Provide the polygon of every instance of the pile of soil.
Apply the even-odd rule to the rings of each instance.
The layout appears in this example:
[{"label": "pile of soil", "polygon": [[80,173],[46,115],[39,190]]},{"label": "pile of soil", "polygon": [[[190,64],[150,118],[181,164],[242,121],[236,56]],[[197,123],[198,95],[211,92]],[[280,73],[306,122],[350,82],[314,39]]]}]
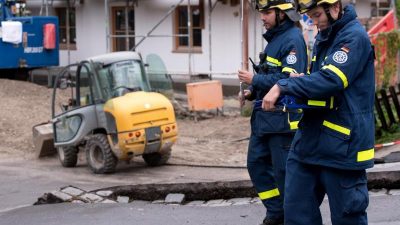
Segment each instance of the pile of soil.
[{"label": "pile of soil", "polygon": [[[229,98],[224,100],[224,116],[218,115],[212,113],[208,113],[208,118],[195,121],[193,117],[178,117],[178,123],[179,135],[177,144],[173,148],[173,153],[169,163],[199,165],[236,166],[244,166],[246,159],[248,140],[246,139],[249,135],[250,131],[249,124],[249,118],[239,116],[238,102],[233,98]],[[40,123],[46,122],[51,119],[51,103],[52,89],[27,82],[3,79],[0,79],[0,140],[2,140],[0,147],[0,157],[5,158],[17,158],[34,159],[35,155],[32,137],[32,127]]]},{"label": "pile of soil", "polygon": [[51,102],[52,90],[38,85],[22,81],[9,80],[5,79],[0,79],[0,139],[2,142],[0,146],[0,154],[7,156],[11,156],[29,158],[33,157],[34,149],[32,138],[32,127],[37,124],[48,121],[51,117]]}]

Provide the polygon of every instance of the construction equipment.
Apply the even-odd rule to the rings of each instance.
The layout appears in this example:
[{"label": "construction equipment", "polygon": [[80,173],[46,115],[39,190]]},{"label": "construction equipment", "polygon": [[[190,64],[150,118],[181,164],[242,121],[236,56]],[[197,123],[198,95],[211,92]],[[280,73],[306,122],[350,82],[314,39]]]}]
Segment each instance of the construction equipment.
[{"label": "construction equipment", "polygon": [[0,53],[0,72],[11,74],[11,78],[18,75],[27,78],[27,72],[34,68],[53,66],[58,66],[59,62],[59,49],[58,26],[58,18],[53,16],[26,16],[28,11],[26,8],[25,0],[0,0]]},{"label": "construction equipment", "polygon": [[173,107],[169,99],[160,93],[152,92],[144,64],[139,54],[135,52],[117,52],[93,57],[76,64],[67,66],[55,79],[52,103],[52,121],[54,136],[54,144],[57,150],[61,164],[65,167],[74,167],[77,163],[77,156],[79,149],[85,149],[87,162],[94,173],[110,173],[115,171],[118,160],[130,161],[134,156],[143,156],[144,161],[151,166],[158,166],[166,163],[170,156],[172,145],[177,141],[177,126]]}]

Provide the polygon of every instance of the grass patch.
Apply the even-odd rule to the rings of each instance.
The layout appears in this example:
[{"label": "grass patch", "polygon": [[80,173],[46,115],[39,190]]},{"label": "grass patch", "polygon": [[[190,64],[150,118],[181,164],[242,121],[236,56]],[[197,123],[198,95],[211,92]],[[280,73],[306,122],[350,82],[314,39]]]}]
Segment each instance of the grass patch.
[{"label": "grass patch", "polygon": [[399,125],[395,124],[393,124],[390,128],[390,130],[388,131],[381,130],[379,135],[377,134],[375,138],[375,143],[377,144],[381,144],[395,141],[400,139],[400,129]]}]

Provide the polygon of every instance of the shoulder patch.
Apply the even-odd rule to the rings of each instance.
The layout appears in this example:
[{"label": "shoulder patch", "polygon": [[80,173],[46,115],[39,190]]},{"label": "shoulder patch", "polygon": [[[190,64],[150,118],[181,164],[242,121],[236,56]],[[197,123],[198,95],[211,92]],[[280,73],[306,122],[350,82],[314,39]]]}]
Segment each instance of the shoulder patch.
[{"label": "shoulder patch", "polygon": [[344,63],[348,60],[348,56],[346,52],[342,51],[336,51],[333,56],[333,60],[337,63],[343,64]]},{"label": "shoulder patch", "polygon": [[297,58],[295,54],[289,54],[286,59],[288,65],[289,64],[295,64],[297,62]]}]

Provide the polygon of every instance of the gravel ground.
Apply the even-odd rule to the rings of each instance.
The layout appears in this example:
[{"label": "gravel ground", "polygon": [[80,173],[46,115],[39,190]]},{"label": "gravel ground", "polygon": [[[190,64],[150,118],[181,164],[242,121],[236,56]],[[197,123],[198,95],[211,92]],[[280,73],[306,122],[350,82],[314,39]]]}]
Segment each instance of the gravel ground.
[{"label": "gravel ground", "polygon": [[[190,117],[178,117],[179,138],[177,143],[173,148],[173,152],[170,163],[198,165],[244,166],[246,159],[248,140],[242,140],[249,136],[250,131],[249,118],[239,116],[238,102],[233,98],[229,98],[224,100],[224,116],[218,116],[210,114],[207,119],[202,119],[196,122]],[[0,79],[0,96],[2,100],[0,103],[0,140],[2,140],[0,147],[0,157],[5,158],[22,158],[28,160],[35,159],[34,148],[32,138],[32,127],[37,124],[47,122],[51,117],[51,103],[52,89],[27,82],[3,79]]]}]

